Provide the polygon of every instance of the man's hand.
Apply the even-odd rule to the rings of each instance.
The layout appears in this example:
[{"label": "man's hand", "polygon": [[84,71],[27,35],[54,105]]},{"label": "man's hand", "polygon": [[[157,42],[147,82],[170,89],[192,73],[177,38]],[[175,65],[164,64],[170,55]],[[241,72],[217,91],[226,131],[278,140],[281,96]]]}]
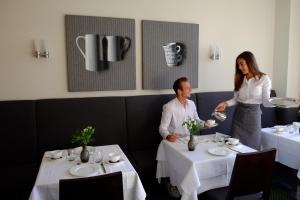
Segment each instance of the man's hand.
[{"label": "man's hand", "polygon": [[166,138],[167,140],[171,142],[175,142],[177,138],[178,137],[174,134],[172,135],[168,135]]},{"label": "man's hand", "polygon": [[211,127],[206,121],[204,124],[204,128],[211,128]]}]

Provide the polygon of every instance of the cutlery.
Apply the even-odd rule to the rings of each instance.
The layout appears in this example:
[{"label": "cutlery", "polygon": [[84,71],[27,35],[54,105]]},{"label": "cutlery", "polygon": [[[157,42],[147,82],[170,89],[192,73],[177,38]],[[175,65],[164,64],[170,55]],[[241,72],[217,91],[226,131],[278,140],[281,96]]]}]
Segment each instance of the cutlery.
[{"label": "cutlery", "polygon": [[227,148],[238,153],[243,153],[239,151],[227,146]]},{"label": "cutlery", "polygon": [[103,161],[102,160],[100,164],[102,168],[104,173],[106,174],[106,169],[105,169]]}]

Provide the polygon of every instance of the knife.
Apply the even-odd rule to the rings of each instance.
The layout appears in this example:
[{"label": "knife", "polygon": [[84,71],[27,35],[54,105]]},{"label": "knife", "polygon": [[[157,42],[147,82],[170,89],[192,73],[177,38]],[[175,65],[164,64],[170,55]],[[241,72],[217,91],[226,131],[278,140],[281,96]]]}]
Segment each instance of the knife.
[{"label": "knife", "polygon": [[104,173],[106,174],[106,170],[102,161],[100,165],[102,166],[102,168]]},{"label": "knife", "polygon": [[227,148],[238,153],[243,153],[239,151],[231,148],[227,146]]}]

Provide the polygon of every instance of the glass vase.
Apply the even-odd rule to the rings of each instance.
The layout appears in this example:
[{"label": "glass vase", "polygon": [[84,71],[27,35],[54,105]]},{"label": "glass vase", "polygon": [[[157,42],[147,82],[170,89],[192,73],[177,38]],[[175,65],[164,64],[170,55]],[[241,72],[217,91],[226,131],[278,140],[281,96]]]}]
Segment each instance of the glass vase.
[{"label": "glass vase", "polygon": [[188,142],[188,150],[190,151],[194,151],[195,149],[196,144],[195,143],[194,135],[192,134],[190,134],[190,140]]},{"label": "glass vase", "polygon": [[80,154],[80,158],[82,163],[85,163],[89,161],[89,150],[88,152],[87,147],[88,146],[84,145],[82,146],[82,150]]}]

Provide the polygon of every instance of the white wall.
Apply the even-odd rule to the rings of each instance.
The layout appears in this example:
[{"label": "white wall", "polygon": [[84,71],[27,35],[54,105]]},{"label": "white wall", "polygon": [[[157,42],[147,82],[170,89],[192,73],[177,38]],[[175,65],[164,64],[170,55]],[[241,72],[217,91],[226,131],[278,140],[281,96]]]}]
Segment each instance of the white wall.
[{"label": "white wall", "polygon": [[274,51],[274,59],[273,82],[273,88],[276,89],[277,95],[282,97],[286,97],[300,98],[300,55],[299,57],[300,51],[300,0],[276,0],[275,24]]},{"label": "white wall", "polygon": [[289,43],[289,54],[288,69],[287,88],[287,96],[289,97],[300,98],[300,1],[298,0],[291,0],[290,22]]},{"label": "white wall", "polygon": [[276,0],[275,24],[274,51],[274,63],[273,84],[273,88],[276,88],[277,95],[281,97],[286,96],[287,88],[288,71],[289,49],[289,41],[290,19],[290,0]]},{"label": "white wall", "polygon": [[[261,69],[272,77],[273,71],[273,58],[275,18],[275,0],[191,0],[187,1],[171,0],[93,0],[28,0],[24,1],[18,0],[0,0],[0,100],[13,99],[31,99],[88,96],[106,96],[172,93],[172,90],[151,91],[142,90],[142,64],[141,19],[194,23],[198,23],[200,28],[199,35],[199,87],[193,91],[220,91],[233,89],[234,64],[236,56],[244,50],[251,50],[256,56]],[[67,85],[66,52],[64,18],[64,14],[69,14],[129,18],[134,18],[136,22],[136,77],[137,89],[130,91],[82,92],[68,92]],[[31,43],[32,39],[45,39],[50,51],[50,58],[38,60],[31,55]],[[213,62],[207,57],[210,44],[218,44],[222,50],[221,61]]]}]

